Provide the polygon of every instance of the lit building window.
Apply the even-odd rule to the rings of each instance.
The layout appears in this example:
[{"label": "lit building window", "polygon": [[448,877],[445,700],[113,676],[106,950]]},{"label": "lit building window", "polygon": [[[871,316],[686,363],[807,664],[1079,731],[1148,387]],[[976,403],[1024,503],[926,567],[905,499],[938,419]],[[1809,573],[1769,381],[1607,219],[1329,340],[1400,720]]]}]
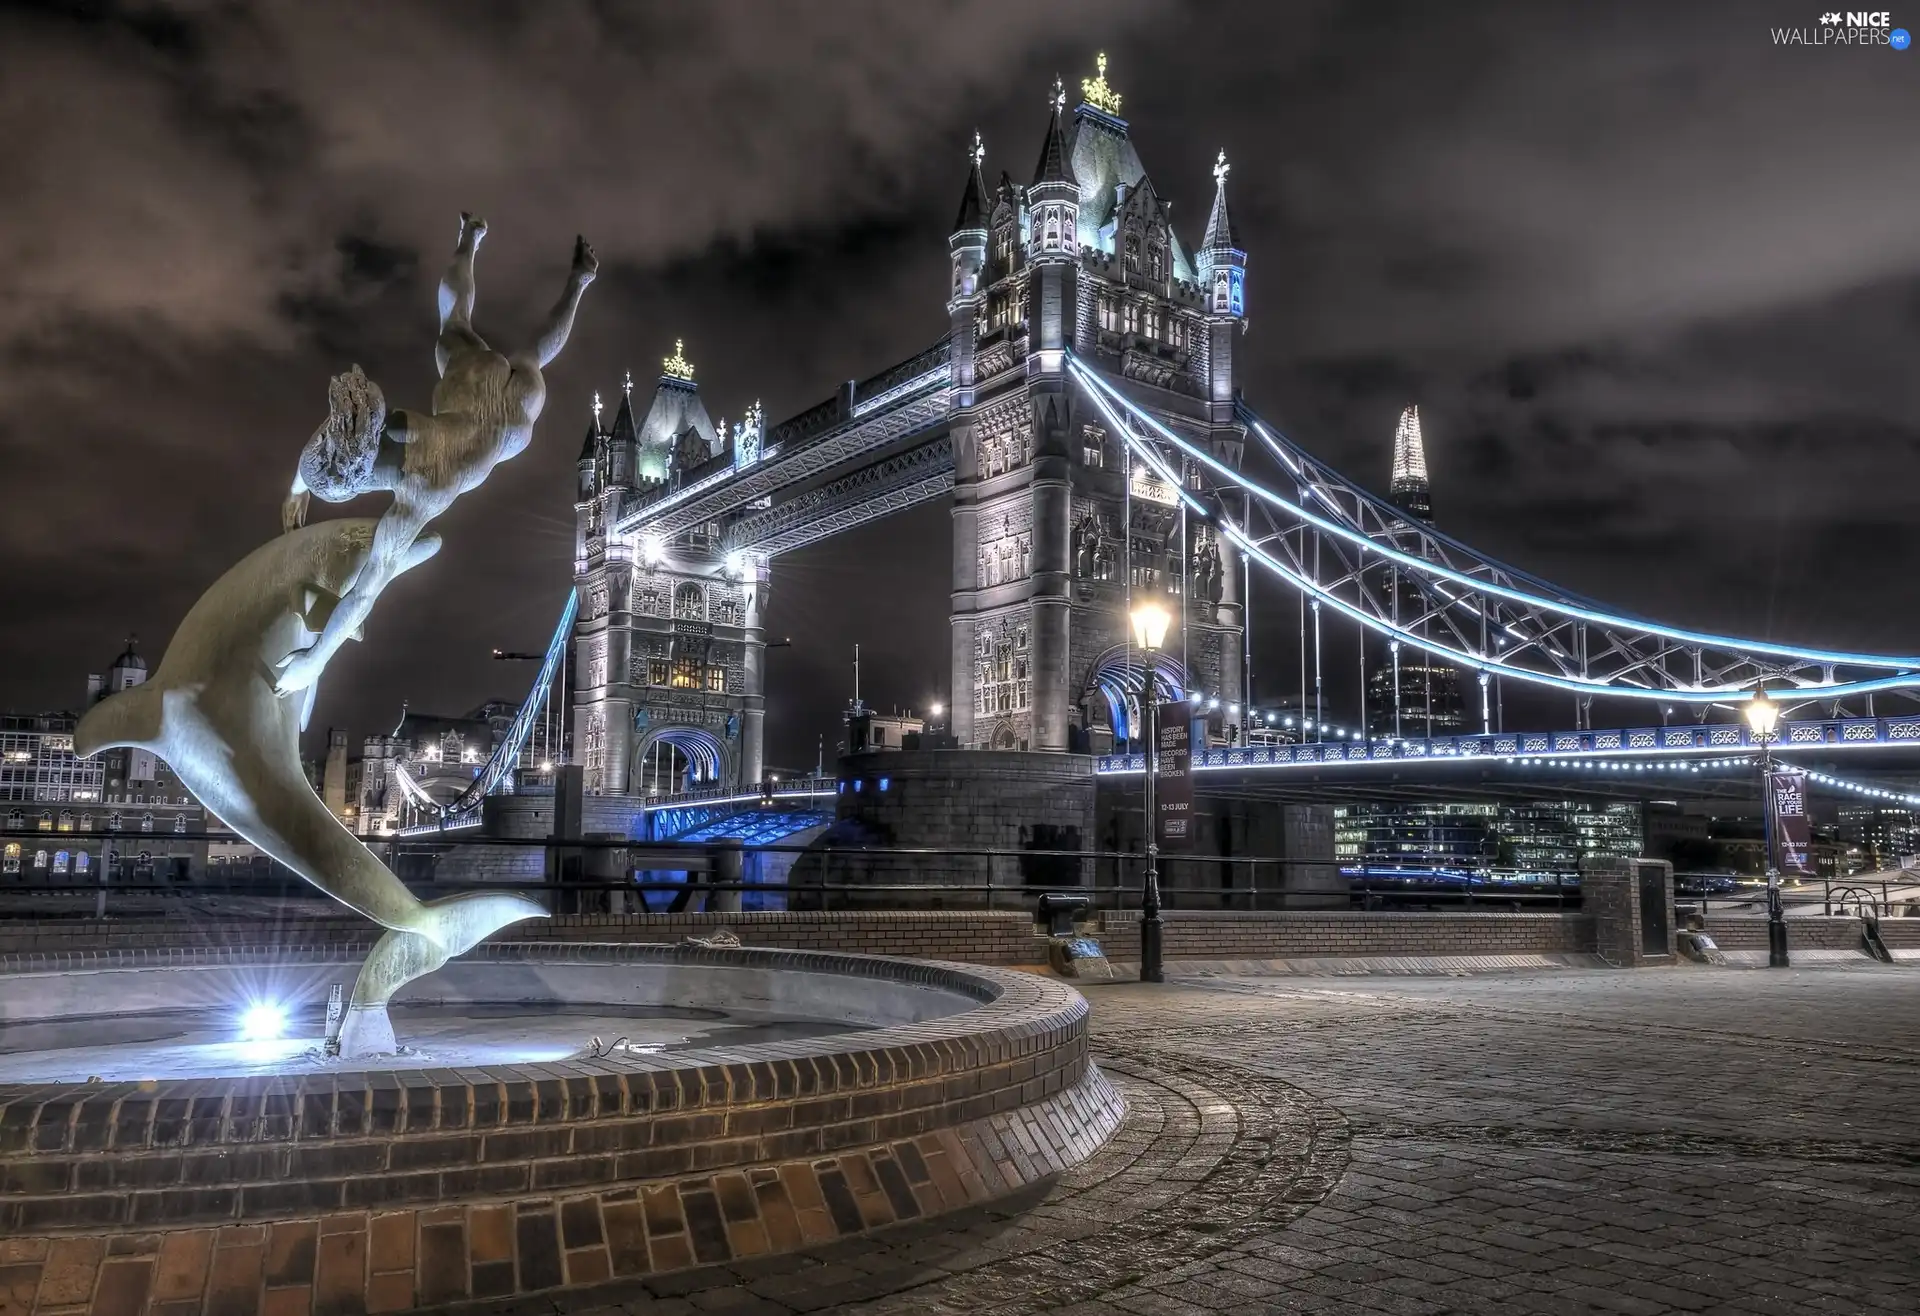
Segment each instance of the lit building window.
[{"label": "lit building window", "polygon": [[48,867],[49,857],[48,852],[43,849],[36,851],[34,859],[33,866],[36,870],[44,870]]},{"label": "lit building window", "polygon": [[64,810],[59,814],[58,827],[59,832],[72,832],[74,825],[74,816],[71,811]]},{"label": "lit building window", "polygon": [[90,859],[87,852],[81,851],[76,854],[74,863],[75,873],[84,874],[90,870]]},{"label": "lit building window", "polygon": [[674,660],[669,685],[677,689],[700,689],[703,683],[704,665],[701,655],[691,651],[692,646],[684,646],[689,651],[676,655]]},{"label": "lit building window", "polygon": [[724,693],[726,688],[726,675],[724,667],[715,666],[707,668],[706,687],[707,691],[715,693]]},{"label": "lit building window", "polygon": [[18,842],[10,842],[5,844],[4,849],[0,851],[0,872],[11,873],[19,873],[21,864],[21,848]]},{"label": "lit building window", "polygon": [[89,813],[80,815],[79,824],[79,829],[84,832],[91,832],[94,828],[94,817]]},{"label": "lit building window", "polygon": [[674,616],[679,619],[696,620],[705,620],[707,614],[705,591],[698,583],[686,582],[676,587],[674,595]]},{"label": "lit building window", "polygon": [[1142,308],[1138,302],[1129,301],[1125,304],[1124,315],[1124,332],[1133,335],[1139,335],[1142,331]]},{"label": "lit building window", "polygon": [[38,830],[43,831],[49,831],[53,830],[53,820],[51,812],[43,812],[38,819]]},{"label": "lit building window", "polygon": [[175,817],[173,829],[175,833],[185,833],[188,829],[188,818],[183,814]]},{"label": "lit building window", "polygon": [[59,874],[65,874],[69,871],[70,855],[65,849],[54,852],[52,866],[52,872]]},{"label": "lit building window", "polygon": [[143,832],[152,832],[154,825],[154,816],[149,812],[142,815],[140,830]]},{"label": "lit building window", "polygon": [[665,659],[656,658],[648,660],[647,669],[647,684],[654,686],[665,686],[669,684],[669,662]]}]

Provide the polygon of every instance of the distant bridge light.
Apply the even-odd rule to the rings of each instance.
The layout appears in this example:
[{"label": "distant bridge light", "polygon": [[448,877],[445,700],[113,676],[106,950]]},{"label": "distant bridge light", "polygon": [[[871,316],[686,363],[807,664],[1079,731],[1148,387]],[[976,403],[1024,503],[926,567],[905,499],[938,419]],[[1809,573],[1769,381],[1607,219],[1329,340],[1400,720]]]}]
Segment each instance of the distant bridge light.
[{"label": "distant bridge light", "polygon": [[649,567],[658,565],[666,558],[666,543],[660,536],[649,534],[642,539],[641,548],[643,560]]}]

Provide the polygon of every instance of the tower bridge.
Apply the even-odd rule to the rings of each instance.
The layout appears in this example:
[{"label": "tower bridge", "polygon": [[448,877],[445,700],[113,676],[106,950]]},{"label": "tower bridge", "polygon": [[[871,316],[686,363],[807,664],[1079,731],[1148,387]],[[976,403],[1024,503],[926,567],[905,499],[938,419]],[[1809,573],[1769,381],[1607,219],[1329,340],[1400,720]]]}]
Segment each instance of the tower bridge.
[{"label": "tower bridge", "polygon": [[[770,426],[756,403],[735,423],[712,420],[681,347],[663,362],[650,400],[628,381],[608,423],[598,397],[578,460],[575,586],[554,641],[570,658],[544,667],[526,707],[564,714],[587,793],[657,799],[755,790],[764,770],[764,602],[778,556],[935,498],[952,497],[951,732],[963,749],[1083,758],[1103,782],[1143,771],[1134,743],[1149,672],[1126,623],[1131,608],[1151,597],[1176,614],[1170,639],[1152,667],[1157,699],[1205,692],[1209,708],[1245,706],[1252,668],[1246,633],[1257,580],[1301,619],[1298,713],[1324,724],[1328,694],[1321,659],[1335,625],[1367,634],[1357,742],[1261,746],[1249,719],[1211,714],[1196,724],[1199,788],[1306,795],[1311,790],[1451,788],[1468,762],[1488,789],[1538,758],[1544,776],[1610,793],[1613,759],[1694,765],[1753,750],[1738,711],[1762,687],[1785,706],[1780,748],[1903,768],[1920,720],[1899,715],[1920,688],[1920,660],[1730,637],[1642,618],[1493,559],[1435,525],[1416,413],[1401,424],[1389,496],[1374,495],[1259,415],[1235,348],[1246,317],[1248,257],[1229,211],[1229,162],[1216,154],[1206,223],[1190,244],[1139,156],[1103,65],[1073,109],[1056,83],[1029,181],[991,172],[976,134],[948,244],[947,331],[937,343]],[[1507,729],[1496,691],[1514,681],[1572,696],[1572,728]],[[1655,705],[1678,712],[1685,726],[1646,727]],[[511,789],[511,775],[488,766],[486,790]],[[507,763],[519,757],[525,738],[500,746]]]}]

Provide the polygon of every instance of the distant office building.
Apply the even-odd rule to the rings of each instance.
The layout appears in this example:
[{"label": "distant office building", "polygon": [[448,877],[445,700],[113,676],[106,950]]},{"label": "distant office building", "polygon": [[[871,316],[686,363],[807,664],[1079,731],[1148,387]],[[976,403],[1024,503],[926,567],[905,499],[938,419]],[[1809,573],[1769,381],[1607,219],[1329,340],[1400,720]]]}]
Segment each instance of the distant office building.
[{"label": "distant office building", "polygon": [[[1461,671],[1409,643],[1375,639],[1369,646],[1366,697],[1367,731],[1374,736],[1417,738],[1458,734],[1467,729],[1467,704]],[[1396,431],[1388,500],[1413,520],[1430,523],[1433,519],[1433,503],[1418,408],[1410,405],[1403,412]],[[1417,632],[1421,615],[1428,603],[1405,578],[1389,569],[1383,569],[1381,587],[1390,603],[1390,615]]]},{"label": "distant office building", "polygon": [[1336,856],[1343,865],[1565,873],[1577,871],[1582,855],[1636,856],[1643,852],[1641,805],[1629,802],[1595,805],[1564,800],[1505,804],[1462,802],[1355,804],[1335,806]]},{"label": "distant office building", "polygon": [[1900,867],[1903,860],[1920,854],[1920,815],[1910,809],[1881,807],[1865,803],[1849,803],[1838,806],[1836,836],[1851,871],[1876,871]]},{"label": "distant office building", "polygon": [[[0,819],[9,835],[0,842],[0,876],[32,882],[97,881],[100,875],[130,881],[188,881],[204,874],[207,864],[207,814],[164,761],[145,749],[115,748],[83,760],[74,756],[72,736],[79,717],[71,711],[0,716]],[[146,681],[149,670],[132,639],[103,676],[88,676],[88,704]]]}]

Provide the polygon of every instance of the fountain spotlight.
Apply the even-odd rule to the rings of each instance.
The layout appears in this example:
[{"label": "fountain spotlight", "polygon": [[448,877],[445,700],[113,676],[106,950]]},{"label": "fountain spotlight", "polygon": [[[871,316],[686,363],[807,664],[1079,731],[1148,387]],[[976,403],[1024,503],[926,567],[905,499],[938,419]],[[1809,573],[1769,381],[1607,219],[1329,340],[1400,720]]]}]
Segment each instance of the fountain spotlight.
[{"label": "fountain spotlight", "polygon": [[248,1041],[275,1041],[282,1037],[288,1024],[284,1007],[274,1003],[259,1003],[250,1007],[242,1014],[240,1022],[242,1038]]}]

